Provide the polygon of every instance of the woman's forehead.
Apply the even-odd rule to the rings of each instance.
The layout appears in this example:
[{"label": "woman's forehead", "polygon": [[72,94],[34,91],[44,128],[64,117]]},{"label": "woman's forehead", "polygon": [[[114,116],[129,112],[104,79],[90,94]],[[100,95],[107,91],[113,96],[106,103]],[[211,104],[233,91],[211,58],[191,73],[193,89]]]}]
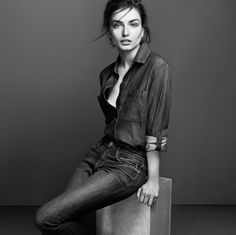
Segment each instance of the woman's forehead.
[{"label": "woman's forehead", "polygon": [[118,10],[112,14],[111,20],[118,21],[126,22],[127,20],[127,22],[131,20],[138,19],[140,20],[141,18],[139,13],[137,9],[133,7],[132,9],[128,8],[123,10]]}]

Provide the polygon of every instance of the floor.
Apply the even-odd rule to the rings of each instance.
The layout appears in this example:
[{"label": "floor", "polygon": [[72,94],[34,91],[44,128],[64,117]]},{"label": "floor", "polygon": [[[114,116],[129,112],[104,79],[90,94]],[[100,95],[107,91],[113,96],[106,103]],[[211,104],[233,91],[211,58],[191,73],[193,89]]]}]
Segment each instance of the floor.
[{"label": "floor", "polygon": [[[188,206],[172,205],[171,228],[171,235],[236,235],[236,206]],[[33,218],[34,214],[38,207],[36,206],[0,206],[0,235],[40,235],[40,232],[34,227],[33,222]]]}]

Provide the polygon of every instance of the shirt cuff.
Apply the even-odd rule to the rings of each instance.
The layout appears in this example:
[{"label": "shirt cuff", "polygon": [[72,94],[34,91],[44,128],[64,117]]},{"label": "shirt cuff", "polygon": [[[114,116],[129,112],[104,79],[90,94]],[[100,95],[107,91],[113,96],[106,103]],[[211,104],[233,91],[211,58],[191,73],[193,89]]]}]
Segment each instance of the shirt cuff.
[{"label": "shirt cuff", "polygon": [[[146,137],[146,143],[156,143],[157,147],[156,149],[159,151],[164,152],[168,151],[167,150],[167,145],[168,137],[166,133],[165,135],[153,136],[148,135],[144,136]],[[163,140],[165,140],[163,144],[162,143]]]}]

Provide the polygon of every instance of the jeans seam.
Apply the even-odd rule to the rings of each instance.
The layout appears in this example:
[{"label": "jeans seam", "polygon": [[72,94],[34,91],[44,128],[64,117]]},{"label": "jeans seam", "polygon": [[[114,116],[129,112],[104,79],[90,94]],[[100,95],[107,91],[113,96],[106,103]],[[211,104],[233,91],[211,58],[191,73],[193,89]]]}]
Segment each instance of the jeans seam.
[{"label": "jeans seam", "polygon": [[[129,167],[135,170],[137,174],[140,174],[141,173],[142,165],[140,166],[137,165],[139,164],[134,164],[136,163],[132,164],[131,163],[124,161],[126,160],[122,160],[118,154],[117,159],[118,161],[127,165],[127,167]],[[129,176],[132,178],[134,177]]]}]

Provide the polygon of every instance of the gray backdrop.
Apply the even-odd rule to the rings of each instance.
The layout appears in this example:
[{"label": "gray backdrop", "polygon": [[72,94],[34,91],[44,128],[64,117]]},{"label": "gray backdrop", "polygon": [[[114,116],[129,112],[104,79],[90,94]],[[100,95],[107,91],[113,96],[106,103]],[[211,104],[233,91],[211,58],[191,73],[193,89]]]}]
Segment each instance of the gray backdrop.
[{"label": "gray backdrop", "polygon": [[[97,101],[99,86],[98,74],[101,69],[115,60],[117,52],[109,47],[105,39],[92,42],[99,32],[102,21],[102,13],[106,1],[70,0],[65,1],[59,0],[0,0],[0,108],[1,112],[0,119],[0,205],[39,205],[61,193],[81,159],[93,144],[103,136],[104,118]],[[172,105],[169,136],[169,150],[161,156],[161,176],[173,178],[173,204],[236,204],[235,170],[236,160],[234,141],[236,141],[235,127],[236,69],[236,17],[235,10],[236,4],[234,0],[194,0],[143,0],[148,11],[152,36],[152,48],[170,62],[173,84]]]}]

